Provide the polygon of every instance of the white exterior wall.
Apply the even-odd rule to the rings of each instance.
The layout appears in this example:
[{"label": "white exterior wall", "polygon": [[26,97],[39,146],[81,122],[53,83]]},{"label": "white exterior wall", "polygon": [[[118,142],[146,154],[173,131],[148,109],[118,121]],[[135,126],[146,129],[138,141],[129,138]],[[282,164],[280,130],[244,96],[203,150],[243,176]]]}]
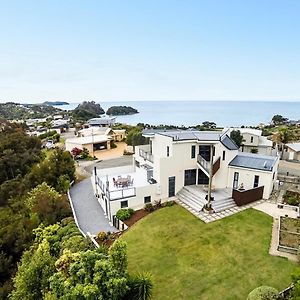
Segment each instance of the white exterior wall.
[{"label": "white exterior wall", "polygon": [[[243,139],[244,139],[243,144],[247,146],[258,146],[259,144],[259,136],[257,135],[252,134],[248,133],[242,133]],[[251,144],[251,137],[253,137],[253,141]]]},{"label": "white exterior wall", "polygon": [[[151,200],[152,204],[156,201],[160,200],[163,202],[167,200],[165,199],[161,199],[160,195],[158,194],[157,193],[157,184],[153,184],[148,186],[140,187],[136,188],[136,196],[134,197],[125,198],[123,199],[110,201],[111,212],[112,216],[115,215],[118,210],[121,209],[121,202],[124,201],[128,201],[128,208],[131,208],[135,210],[142,209],[145,205],[144,201],[144,197],[149,196],[151,196]],[[103,206],[102,204],[103,209],[105,209]]]},{"label": "white exterior wall", "polygon": [[[232,160],[238,153],[238,150],[230,150],[226,148],[223,144],[219,142],[219,143],[215,144],[215,153],[214,160],[215,162],[219,156],[220,158],[220,168],[217,172],[213,177],[212,185],[216,188],[223,188],[227,187],[228,167],[228,165]],[[223,151],[225,151],[225,160],[223,160]]]},{"label": "white exterior wall", "polygon": [[[259,182],[258,186],[264,186],[263,199],[269,199],[270,196],[272,192],[275,181],[277,177],[277,167],[275,168],[274,166],[274,171],[272,172],[257,170],[248,169],[237,167],[230,166],[229,169],[229,173],[227,185],[228,188],[233,188],[234,172],[238,172],[239,174],[238,185],[239,187],[242,182],[243,184],[245,189],[252,189],[254,184],[254,179],[255,175],[259,175]],[[273,180],[273,173],[275,173],[274,178]]]}]

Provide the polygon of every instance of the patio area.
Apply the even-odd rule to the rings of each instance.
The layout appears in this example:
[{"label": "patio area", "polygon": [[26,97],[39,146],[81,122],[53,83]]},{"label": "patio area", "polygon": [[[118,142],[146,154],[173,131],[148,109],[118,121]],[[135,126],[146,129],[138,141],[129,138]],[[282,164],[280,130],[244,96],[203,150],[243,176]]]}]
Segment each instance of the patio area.
[{"label": "patio area", "polygon": [[101,189],[109,193],[110,200],[113,200],[136,196],[136,188],[151,184],[147,180],[147,172],[143,169],[137,167],[135,171],[128,169],[126,173],[126,169],[120,170],[116,167],[116,172],[108,175],[99,176],[100,181],[102,186]]}]

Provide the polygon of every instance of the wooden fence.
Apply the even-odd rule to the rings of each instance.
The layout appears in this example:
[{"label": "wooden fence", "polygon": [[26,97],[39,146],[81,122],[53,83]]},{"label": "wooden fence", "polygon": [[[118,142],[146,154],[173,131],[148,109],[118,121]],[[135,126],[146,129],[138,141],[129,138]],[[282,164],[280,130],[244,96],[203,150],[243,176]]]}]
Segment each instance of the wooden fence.
[{"label": "wooden fence", "polygon": [[262,199],[264,189],[264,185],[260,187],[255,188],[248,190],[240,190],[234,189],[233,188],[232,197],[238,206],[246,205],[246,204]]}]

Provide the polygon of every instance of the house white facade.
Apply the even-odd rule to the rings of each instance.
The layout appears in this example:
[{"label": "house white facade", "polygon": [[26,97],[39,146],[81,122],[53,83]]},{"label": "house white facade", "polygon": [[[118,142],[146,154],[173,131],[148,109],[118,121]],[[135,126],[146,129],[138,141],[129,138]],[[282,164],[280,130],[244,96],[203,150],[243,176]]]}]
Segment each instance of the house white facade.
[{"label": "house white facade", "polygon": [[[204,193],[211,177],[212,195],[218,197],[221,192],[233,201],[233,189],[241,193],[236,197],[241,199],[246,196],[245,192],[250,191],[250,198],[257,197],[269,199],[277,176],[278,158],[276,157],[240,152],[234,142],[224,132],[208,131],[152,131],[148,130],[143,133],[150,141],[149,145],[138,146],[135,151],[132,166],[128,167],[104,169],[95,171],[96,175],[94,179],[97,184],[97,193],[99,201],[110,220],[120,208],[129,207],[135,209],[143,208],[146,203],[160,201],[164,202],[178,194],[187,186],[195,186],[200,188],[199,200],[202,204],[206,201]],[[119,176],[123,177],[129,176],[134,179],[132,185],[121,188],[115,187],[113,182]]]},{"label": "house white facade", "polygon": [[273,142],[266,137],[262,135],[262,130],[255,129],[249,128],[228,128],[230,129],[225,129],[224,132],[228,131],[228,136],[232,130],[239,130],[241,134],[243,137],[243,142],[241,148],[240,146],[240,151],[245,152],[251,153],[251,152],[264,155],[275,155],[276,157],[276,152],[273,148]]}]

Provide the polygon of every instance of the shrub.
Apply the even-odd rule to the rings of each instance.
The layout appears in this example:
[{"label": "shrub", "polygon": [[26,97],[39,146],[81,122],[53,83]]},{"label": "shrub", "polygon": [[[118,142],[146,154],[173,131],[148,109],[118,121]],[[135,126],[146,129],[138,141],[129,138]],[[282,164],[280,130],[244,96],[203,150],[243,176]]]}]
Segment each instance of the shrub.
[{"label": "shrub", "polygon": [[146,205],[145,203],[144,209],[149,212],[155,211],[153,210],[155,209],[151,203],[147,203]]},{"label": "shrub", "polygon": [[102,231],[98,233],[97,238],[100,239],[98,240],[102,242],[106,240],[108,237],[107,233],[103,231]]},{"label": "shrub", "polygon": [[117,148],[117,146],[114,141],[111,141],[111,149]]},{"label": "shrub", "polygon": [[247,298],[247,300],[273,300],[278,299],[279,293],[275,288],[267,286],[261,286],[254,289],[254,290],[250,292]]},{"label": "shrub", "polygon": [[116,216],[119,220],[123,221],[128,219],[133,215],[134,211],[134,210],[130,208],[128,209],[119,209],[116,214]]},{"label": "shrub", "polygon": [[168,201],[164,203],[165,208],[166,207],[170,207],[174,205],[175,203],[175,201],[171,200],[172,201]]},{"label": "shrub", "polygon": [[162,207],[161,200],[157,200],[159,201],[155,201],[154,204],[154,208],[155,210],[161,208]]},{"label": "shrub", "polygon": [[152,294],[153,286],[152,279],[150,274],[146,273],[147,274],[137,274],[139,275],[129,277],[128,281],[128,285],[129,289],[124,298],[126,300],[147,300],[151,298]]}]

